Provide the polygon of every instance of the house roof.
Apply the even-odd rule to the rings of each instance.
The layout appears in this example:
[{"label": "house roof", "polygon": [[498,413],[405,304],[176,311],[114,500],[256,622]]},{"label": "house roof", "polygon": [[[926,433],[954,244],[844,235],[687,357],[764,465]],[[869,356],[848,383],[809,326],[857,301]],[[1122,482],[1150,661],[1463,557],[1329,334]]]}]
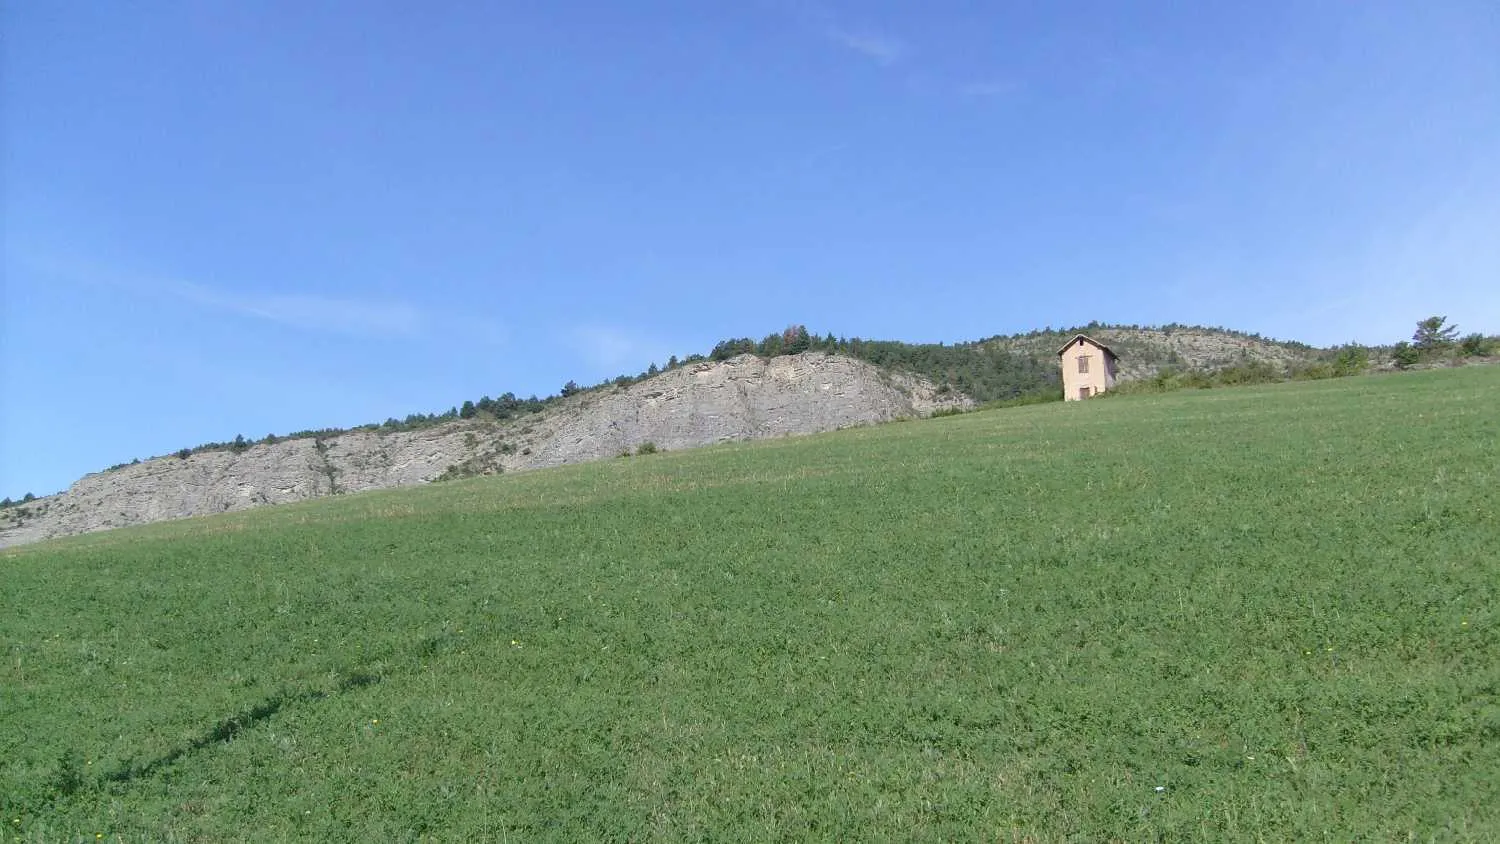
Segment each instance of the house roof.
[{"label": "house roof", "polygon": [[1070,347],[1081,340],[1086,342],[1104,351],[1110,358],[1118,360],[1119,355],[1103,344],[1084,334],[1080,333],[1075,335],[1071,338],[1057,351],[1057,355],[1061,355]]}]

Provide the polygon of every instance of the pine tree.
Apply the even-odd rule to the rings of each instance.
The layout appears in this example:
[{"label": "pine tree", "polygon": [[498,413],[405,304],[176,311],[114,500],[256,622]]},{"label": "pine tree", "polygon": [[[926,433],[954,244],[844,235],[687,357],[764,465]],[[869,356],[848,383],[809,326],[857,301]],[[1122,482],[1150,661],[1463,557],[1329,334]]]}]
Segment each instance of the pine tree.
[{"label": "pine tree", "polygon": [[1454,325],[1445,325],[1447,317],[1443,316],[1433,316],[1417,322],[1417,327],[1412,338],[1414,346],[1420,351],[1427,352],[1436,351],[1450,347],[1455,341],[1458,335],[1458,327]]}]

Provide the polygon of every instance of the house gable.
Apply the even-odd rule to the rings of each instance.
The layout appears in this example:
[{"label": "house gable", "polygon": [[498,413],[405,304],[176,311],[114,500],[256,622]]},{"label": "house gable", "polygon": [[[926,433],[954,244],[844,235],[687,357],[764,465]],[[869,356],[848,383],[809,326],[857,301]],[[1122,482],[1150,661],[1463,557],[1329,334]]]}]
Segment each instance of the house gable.
[{"label": "house gable", "polygon": [[1058,350],[1057,354],[1061,356],[1071,348],[1087,344],[1102,351],[1109,359],[1117,361],[1119,356],[1108,347],[1088,336],[1080,333],[1073,336],[1063,347]]}]

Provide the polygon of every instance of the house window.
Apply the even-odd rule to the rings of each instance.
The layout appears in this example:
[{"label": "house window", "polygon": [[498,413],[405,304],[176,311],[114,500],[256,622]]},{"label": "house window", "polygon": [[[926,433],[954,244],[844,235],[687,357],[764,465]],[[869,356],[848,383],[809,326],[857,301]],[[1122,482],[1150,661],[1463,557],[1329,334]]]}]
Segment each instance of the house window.
[{"label": "house window", "polygon": [[1078,374],[1089,374],[1089,356],[1085,356],[1078,357]]},{"label": "house window", "polygon": [[1078,393],[1078,399],[1084,399],[1090,397],[1090,387],[1085,386],[1079,388]]}]

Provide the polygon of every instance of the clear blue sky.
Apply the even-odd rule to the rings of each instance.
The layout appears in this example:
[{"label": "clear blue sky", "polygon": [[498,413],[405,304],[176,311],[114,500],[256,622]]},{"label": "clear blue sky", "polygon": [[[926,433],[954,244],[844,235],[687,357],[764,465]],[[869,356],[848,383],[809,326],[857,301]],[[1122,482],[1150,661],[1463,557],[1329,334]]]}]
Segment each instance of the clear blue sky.
[{"label": "clear blue sky", "polygon": [[1319,344],[1399,341],[1420,317],[1442,313],[1465,329],[1500,333],[1500,7],[1492,1],[1178,3],[762,2],[104,2],[63,0],[0,4],[3,39],[3,368],[0,373],[0,495],[56,492],[85,472],[211,440],[374,421],[506,392],[547,394],[569,379],[589,383],[799,321],[820,332],[915,341],[951,341],[1090,321],[1213,324]]}]

